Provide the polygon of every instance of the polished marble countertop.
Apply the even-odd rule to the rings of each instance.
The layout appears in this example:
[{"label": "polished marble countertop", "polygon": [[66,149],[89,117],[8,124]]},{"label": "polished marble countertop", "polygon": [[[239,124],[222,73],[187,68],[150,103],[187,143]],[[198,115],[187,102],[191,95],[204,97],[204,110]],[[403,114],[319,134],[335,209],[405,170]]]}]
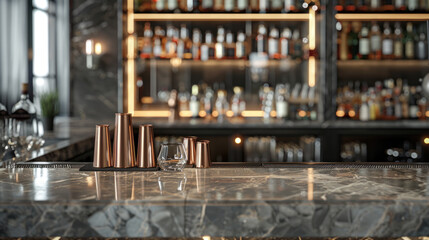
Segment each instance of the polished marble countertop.
[{"label": "polished marble countertop", "polygon": [[305,168],[232,168],[186,169],[182,172],[80,172],[77,168],[65,169],[36,168],[32,169],[0,169],[0,236],[17,237],[27,236],[112,237],[198,237],[206,235],[224,237],[250,236],[255,237],[363,237],[367,236],[378,237],[429,236],[429,169],[418,168],[410,169],[349,169],[345,168],[329,169]]}]

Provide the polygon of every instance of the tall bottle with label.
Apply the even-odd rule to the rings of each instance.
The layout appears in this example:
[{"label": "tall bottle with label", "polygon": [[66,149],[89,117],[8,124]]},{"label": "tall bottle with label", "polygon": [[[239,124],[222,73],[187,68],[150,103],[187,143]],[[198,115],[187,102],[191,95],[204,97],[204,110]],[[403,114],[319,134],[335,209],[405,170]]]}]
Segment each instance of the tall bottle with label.
[{"label": "tall bottle with label", "polygon": [[161,27],[157,26],[154,29],[155,34],[153,42],[153,54],[154,58],[158,59],[161,58],[162,55],[165,55],[165,51],[163,48],[163,46],[162,41],[165,36],[165,32],[164,31]]},{"label": "tall bottle with label", "polygon": [[417,59],[422,60],[428,59],[427,58],[427,45],[426,34],[422,32],[419,35],[419,39],[417,43]]},{"label": "tall bottle with label", "polygon": [[180,39],[178,40],[177,49],[177,57],[179,58],[188,59],[192,59],[192,42],[189,37],[189,30],[185,27],[187,26],[183,24],[181,25],[180,34]]},{"label": "tall bottle with label", "polygon": [[258,30],[256,38],[256,52],[261,53],[267,53],[267,35],[266,37],[267,31],[265,25],[261,24],[258,26]]},{"label": "tall bottle with label", "polygon": [[234,11],[236,6],[235,5],[236,0],[224,0],[224,8],[225,12],[232,12]]},{"label": "tall bottle with label", "polygon": [[214,0],[214,4],[213,9],[215,12],[223,12],[225,11],[224,6],[224,1],[222,0]]},{"label": "tall bottle with label", "polygon": [[383,35],[382,46],[382,53],[383,59],[392,59],[394,58],[393,51],[393,38],[390,26],[389,27],[389,23],[385,22],[384,25]]},{"label": "tall bottle with label", "polygon": [[270,59],[278,59],[280,58],[279,49],[279,33],[278,29],[274,27],[270,31],[268,41],[268,54]]},{"label": "tall bottle with label", "polygon": [[237,37],[236,45],[235,50],[235,58],[240,59],[246,59],[247,55],[247,49],[246,36],[243,32],[239,31]]},{"label": "tall bottle with label", "polygon": [[167,0],[167,8],[169,12],[175,12],[179,10],[178,5],[178,1],[176,0]]},{"label": "tall bottle with label", "polygon": [[297,11],[296,2],[295,0],[284,0],[284,4],[282,5],[284,5],[283,12],[287,13],[290,12],[295,12]]},{"label": "tall bottle with label", "polygon": [[371,50],[370,59],[379,60],[380,60],[382,56],[381,35],[379,27],[377,23],[373,22],[371,28],[371,33],[370,40]]},{"label": "tall bottle with label", "polygon": [[246,107],[246,103],[243,98],[242,92],[243,92],[242,88],[237,86],[233,88],[233,90],[234,94],[231,100],[231,111],[233,112],[233,116],[236,117],[240,117],[242,116],[242,112],[244,111]]},{"label": "tall bottle with label", "polygon": [[418,8],[418,0],[407,0],[407,10],[413,12],[411,11],[416,11]]},{"label": "tall bottle with label", "polygon": [[215,45],[215,58],[217,59],[221,59],[225,58],[225,43],[224,45],[225,37],[225,31],[223,27],[218,27],[217,34],[217,41]]},{"label": "tall bottle with label", "polygon": [[235,57],[235,46],[236,44],[234,43],[233,34],[231,31],[228,31],[226,35],[225,52],[225,57],[228,59],[234,59]]},{"label": "tall bottle with label", "polygon": [[359,34],[359,58],[362,59],[367,59],[369,58],[370,50],[370,42],[368,34],[369,36],[369,31],[368,27],[364,25],[361,30]]},{"label": "tall bottle with label", "polygon": [[298,29],[294,29],[292,37],[293,43],[293,57],[294,59],[298,59],[302,58],[303,54],[302,43],[302,41],[300,37],[300,33]]},{"label": "tall bottle with label", "polygon": [[200,58],[200,50],[202,37],[201,32],[199,29],[195,28],[194,30],[193,28],[192,43],[192,58],[195,60],[199,60]]},{"label": "tall bottle with label", "polygon": [[283,0],[270,0],[270,4],[269,8],[270,12],[281,12],[283,9]]},{"label": "tall bottle with label", "polygon": [[214,44],[212,39],[213,39],[212,33],[210,31],[206,31],[205,40],[205,44],[204,42],[201,46],[201,59],[202,61],[206,61],[210,59],[214,59],[215,57],[215,44]]},{"label": "tall bottle with label", "polygon": [[381,6],[381,0],[370,0],[370,8],[372,11],[376,11],[380,10]]},{"label": "tall bottle with label", "polygon": [[405,11],[406,9],[405,0],[394,0],[394,7],[396,11]]},{"label": "tall bottle with label", "polygon": [[150,23],[145,23],[144,30],[143,44],[141,56],[143,58],[151,58],[152,56],[153,49],[152,48],[152,41],[153,33],[150,26]]},{"label": "tall bottle with label", "polygon": [[288,88],[286,85],[282,84],[278,84],[276,87],[275,92],[276,112],[276,117],[279,119],[287,119],[288,117],[288,110],[289,112],[288,102],[289,98],[288,94]]},{"label": "tall bottle with label", "polygon": [[402,59],[404,58],[403,41],[403,36],[399,21],[395,23],[394,38],[394,58],[397,59]]},{"label": "tall bottle with label", "polygon": [[198,85],[193,85],[192,88],[192,93],[189,104],[189,108],[191,113],[191,115],[193,118],[197,118],[199,117],[200,107],[199,90],[199,89]]},{"label": "tall bottle with label", "polygon": [[237,0],[237,11],[242,13],[246,12],[246,10],[248,6],[248,0]]},{"label": "tall bottle with label", "polygon": [[201,0],[200,11],[203,12],[212,12],[213,10],[213,0]]},{"label": "tall bottle with label", "polygon": [[290,57],[290,51],[291,43],[292,31],[288,28],[284,28],[282,32],[281,37],[279,41],[279,45],[280,49],[279,50],[281,59],[282,58],[286,58]]},{"label": "tall bottle with label", "polygon": [[405,58],[408,59],[413,59],[415,58],[414,49],[414,41],[415,35],[413,30],[413,26],[411,22],[408,22],[406,26],[406,32],[404,40],[405,44]]},{"label": "tall bottle with label", "polygon": [[358,30],[359,26],[357,22],[353,22],[352,24],[352,28],[348,35],[347,39],[348,51],[348,59],[357,59],[359,54],[359,45]]}]

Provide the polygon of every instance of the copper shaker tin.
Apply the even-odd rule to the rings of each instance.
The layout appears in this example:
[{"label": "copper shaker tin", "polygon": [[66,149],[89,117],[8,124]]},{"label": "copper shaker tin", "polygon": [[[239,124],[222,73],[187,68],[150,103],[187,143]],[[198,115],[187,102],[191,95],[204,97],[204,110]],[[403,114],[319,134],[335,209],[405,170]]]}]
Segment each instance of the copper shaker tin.
[{"label": "copper shaker tin", "polygon": [[207,140],[200,140],[202,141],[197,141],[196,148],[196,168],[209,168],[211,165],[210,154],[209,141]]},{"label": "copper shaker tin", "polygon": [[144,125],[140,125],[139,128],[138,148],[137,159],[137,163],[138,167],[143,168],[152,168],[156,167],[155,156],[154,152],[153,131],[153,126],[150,124],[146,124]]},{"label": "copper shaker tin", "polygon": [[195,164],[196,156],[196,145],[197,137],[193,136],[188,136],[183,138],[183,144],[185,149],[186,155],[188,159],[187,164]]},{"label": "copper shaker tin", "polygon": [[98,168],[105,168],[113,166],[112,159],[111,145],[110,140],[109,125],[102,124],[100,125],[96,125],[95,137],[94,150],[93,163],[93,167]]},{"label": "copper shaker tin", "polygon": [[132,122],[132,118],[131,114],[125,113],[116,113],[115,118],[115,133],[114,137],[113,158],[113,164],[115,168],[127,168],[136,166],[135,159],[135,154],[134,139]]}]

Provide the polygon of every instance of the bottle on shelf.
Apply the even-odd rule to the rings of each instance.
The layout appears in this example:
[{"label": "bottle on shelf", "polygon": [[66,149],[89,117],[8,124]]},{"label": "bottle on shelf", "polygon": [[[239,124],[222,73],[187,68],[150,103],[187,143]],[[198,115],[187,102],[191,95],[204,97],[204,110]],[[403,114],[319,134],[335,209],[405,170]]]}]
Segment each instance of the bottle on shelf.
[{"label": "bottle on shelf", "polygon": [[198,12],[199,10],[199,1],[197,0],[179,0],[179,7],[181,11],[186,13],[187,12]]},{"label": "bottle on shelf", "polygon": [[224,0],[224,8],[225,12],[233,12],[235,9],[235,5],[236,1],[234,0]]},{"label": "bottle on shelf", "polygon": [[178,5],[178,1],[176,0],[167,0],[167,6],[168,12],[175,12],[179,10]]},{"label": "bottle on shelf", "polygon": [[217,41],[215,45],[215,58],[217,59],[221,59],[225,58],[225,43],[224,45],[225,37],[225,29],[222,27],[218,27],[217,34]]},{"label": "bottle on shelf", "polygon": [[381,35],[379,27],[377,23],[373,22],[371,28],[370,42],[371,50],[370,59],[379,60],[382,58],[382,50]]},{"label": "bottle on shelf", "polygon": [[211,116],[213,112],[214,96],[214,92],[211,87],[207,87],[205,90],[203,101],[203,107],[206,114],[206,116],[210,117]]},{"label": "bottle on shelf", "polygon": [[298,59],[302,58],[303,54],[302,44],[302,40],[300,38],[300,33],[298,29],[294,29],[292,37],[293,45],[293,57],[294,59]]},{"label": "bottle on shelf", "polygon": [[381,0],[370,0],[370,8],[372,11],[376,11],[380,10],[381,6]]},{"label": "bottle on shelf", "polygon": [[361,29],[360,33],[359,34],[359,59],[369,59],[370,49],[369,31],[368,27],[364,25]]},{"label": "bottle on shelf", "polygon": [[256,38],[256,52],[261,53],[267,53],[267,38],[266,33],[267,35],[267,30],[264,24],[260,24],[258,27],[258,30]]},{"label": "bottle on shelf", "polygon": [[160,57],[162,58],[172,58],[176,57],[177,53],[178,34],[176,30],[172,25],[168,25],[167,28],[167,35],[165,39],[165,54],[162,55],[165,55]]},{"label": "bottle on shelf", "polygon": [[282,84],[278,84],[276,87],[275,92],[276,112],[276,117],[279,119],[287,119],[288,117],[288,99],[289,101],[288,92],[288,88],[286,85]]},{"label": "bottle on shelf", "polygon": [[257,12],[262,13],[267,13],[267,11],[269,7],[269,0],[258,0],[258,9],[259,11]]},{"label": "bottle on shelf", "polygon": [[187,25],[182,24],[180,30],[180,39],[178,40],[177,47],[177,57],[179,58],[188,59],[192,59],[192,42],[189,37],[189,31],[186,26]]},{"label": "bottle on shelf", "polygon": [[407,5],[406,3],[407,7],[406,5],[408,11],[412,12],[417,10],[418,8],[418,0],[407,0]]},{"label": "bottle on shelf", "polygon": [[394,48],[393,54],[395,59],[402,59],[404,58],[403,53],[404,55],[403,44],[403,36],[400,24],[401,23],[397,22],[395,23],[394,38],[394,44],[393,48]]},{"label": "bottle on shelf", "polygon": [[394,11],[395,9],[394,5],[393,4],[393,0],[383,0],[382,3],[383,3],[382,6],[382,10],[385,11]]},{"label": "bottle on shelf", "polygon": [[280,54],[280,58],[286,58],[290,57],[290,51],[291,43],[292,31],[288,28],[284,28],[282,32],[281,39],[280,37],[279,43],[280,51],[279,49]]},{"label": "bottle on shelf", "polygon": [[214,59],[215,55],[215,46],[212,40],[212,34],[210,31],[206,31],[205,40],[205,44],[204,42],[201,46],[201,59],[202,61],[206,61],[210,59]]},{"label": "bottle on shelf", "polygon": [[246,12],[248,5],[248,0],[237,0],[237,7],[236,11],[243,13]]},{"label": "bottle on shelf", "polygon": [[221,122],[225,119],[226,115],[227,110],[228,112],[229,106],[227,99],[227,95],[225,90],[218,90],[217,93],[217,98],[215,104],[215,106],[217,114],[217,118],[219,122]]},{"label": "bottle on shelf", "polygon": [[283,9],[283,1],[281,0],[270,0],[270,7],[269,5],[270,12],[281,12]]},{"label": "bottle on shelf", "polygon": [[352,26],[347,38],[348,51],[348,55],[347,59],[358,59],[359,51],[359,40],[358,33],[359,23],[357,22],[352,22]]},{"label": "bottle on shelf", "polygon": [[152,41],[153,33],[151,29],[150,23],[145,23],[144,30],[143,44],[141,52],[141,58],[151,58],[152,56],[153,51],[152,46]]},{"label": "bottle on shelf", "polygon": [[243,32],[239,31],[237,35],[237,40],[235,48],[235,58],[238,59],[246,59],[247,57],[247,49],[248,49],[246,40],[246,36]]},{"label": "bottle on shelf", "polygon": [[162,55],[165,54],[165,50],[163,48],[163,44],[162,42],[165,36],[165,32],[164,31],[161,27],[157,26],[154,29],[155,34],[154,38],[153,49],[153,56],[157,59],[161,58]]},{"label": "bottle on shelf", "polygon": [[214,9],[213,8],[214,5],[213,0],[201,0],[200,11],[203,12],[213,12]]},{"label": "bottle on shelf", "polygon": [[362,12],[367,12],[369,10],[370,4],[370,0],[357,0],[357,4],[356,2],[357,7],[357,11]]},{"label": "bottle on shelf", "polygon": [[393,38],[391,30],[389,23],[385,22],[384,25],[383,35],[382,46],[382,58],[385,59],[392,59],[394,58],[393,51]]},{"label": "bottle on shelf", "polygon": [[243,98],[242,94],[243,90],[241,87],[236,86],[233,89],[234,94],[231,100],[231,111],[233,112],[233,116],[236,117],[240,117],[242,116],[242,112],[246,109],[246,103]]},{"label": "bottle on shelf", "polygon": [[349,51],[348,46],[348,33],[350,30],[350,23],[348,22],[343,22],[345,23],[340,23],[342,27],[341,28],[339,36],[338,56],[339,59],[342,60],[347,60],[349,55],[348,52]]},{"label": "bottle on shelf", "polygon": [[213,10],[216,12],[223,12],[225,10],[224,7],[224,1],[222,0],[214,0]]},{"label": "bottle on shelf", "polygon": [[345,11],[350,12],[355,12],[356,10],[356,5],[355,0],[345,0]]},{"label": "bottle on shelf", "polygon": [[192,43],[192,52],[191,50],[192,58],[195,60],[199,60],[200,58],[200,54],[201,54],[200,50],[202,37],[201,31],[199,29],[195,28],[194,30],[193,28]]},{"label": "bottle on shelf", "polygon": [[426,34],[422,32],[419,35],[419,39],[418,39],[416,52],[417,54],[417,59],[419,60],[423,60],[427,59],[427,45]]},{"label": "bottle on shelf", "polygon": [[233,33],[231,31],[227,31],[226,37],[225,50],[225,57],[228,59],[234,59],[235,57],[235,45],[237,44],[234,44]]},{"label": "bottle on shelf", "polygon": [[410,22],[408,22],[406,26],[406,32],[404,40],[405,44],[405,58],[408,59],[413,59],[415,58],[414,51],[414,42],[415,36],[412,23]]},{"label": "bottle on shelf", "polygon": [[297,11],[296,2],[295,0],[284,0],[284,4],[282,5],[284,5],[283,10],[284,13],[295,12]]},{"label": "bottle on shelf", "polygon": [[156,0],[158,1],[154,1],[155,5],[155,10],[158,12],[163,12],[165,9],[165,4],[166,6],[165,2],[166,4],[165,0]]},{"label": "bottle on shelf", "polygon": [[406,9],[405,0],[394,0],[394,7],[396,11],[405,11]]},{"label": "bottle on shelf", "polygon": [[192,94],[189,103],[189,107],[191,114],[192,118],[197,118],[199,117],[200,107],[199,90],[199,86],[197,85],[193,85],[192,88]]},{"label": "bottle on shelf", "polygon": [[268,54],[270,59],[278,59],[280,58],[279,49],[279,33],[278,29],[274,27],[270,31],[268,41]]}]

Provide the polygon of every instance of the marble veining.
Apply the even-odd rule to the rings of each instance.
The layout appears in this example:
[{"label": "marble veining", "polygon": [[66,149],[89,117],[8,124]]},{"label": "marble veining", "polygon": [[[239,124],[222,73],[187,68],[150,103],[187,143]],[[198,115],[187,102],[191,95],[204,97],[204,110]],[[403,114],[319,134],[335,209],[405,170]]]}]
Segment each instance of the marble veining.
[{"label": "marble veining", "polygon": [[94,236],[107,237],[199,237],[204,235],[230,237],[242,236],[263,237],[335,237],[388,237],[429,235],[429,169],[285,169],[243,168],[237,169],[217,168],[213,169],[187,169],[183,172],[80,172],[76,169],[0,169],[0,236],[17,237],[28,236],[32,237],[51,236],[86,237]]}]

